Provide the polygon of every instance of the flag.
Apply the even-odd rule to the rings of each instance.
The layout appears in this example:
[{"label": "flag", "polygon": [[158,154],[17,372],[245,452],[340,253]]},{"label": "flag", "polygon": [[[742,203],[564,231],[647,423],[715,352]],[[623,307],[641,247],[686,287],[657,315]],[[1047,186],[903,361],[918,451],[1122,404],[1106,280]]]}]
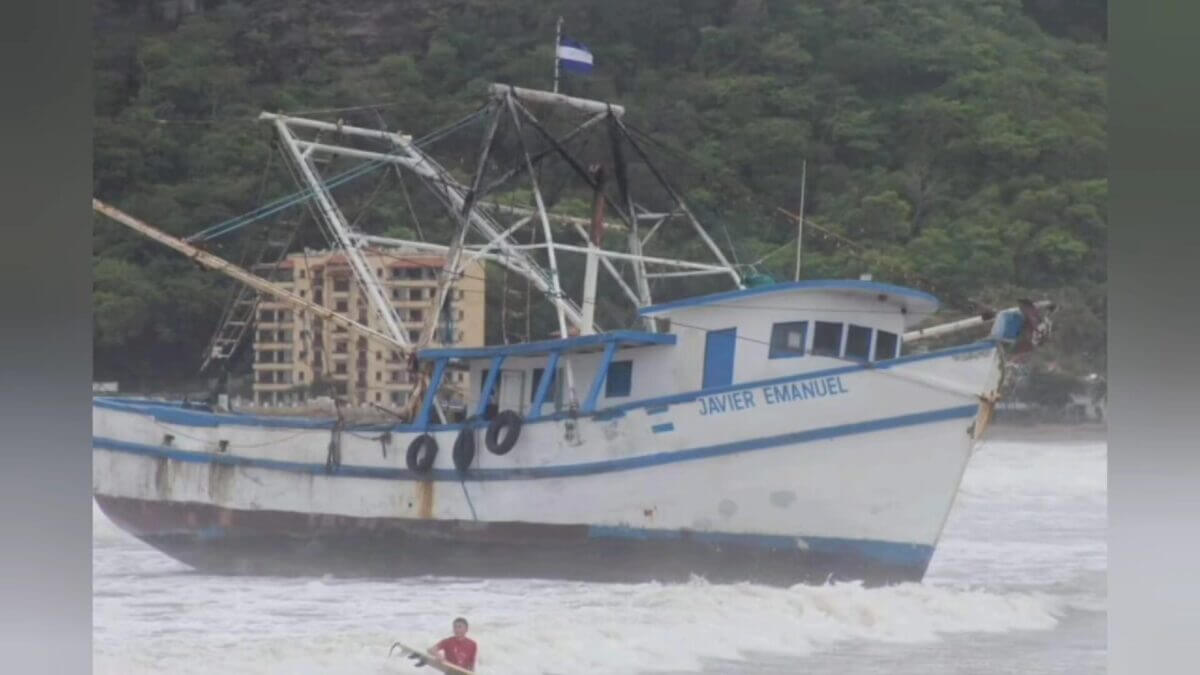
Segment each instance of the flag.
[{"label": "flag", "polygon": [[584,74],[590,73],[593,66],[593,55],[586,46],[578,42],[563,38],[557,46],[556,57],[561,63],[563,69],[569,72]]}]

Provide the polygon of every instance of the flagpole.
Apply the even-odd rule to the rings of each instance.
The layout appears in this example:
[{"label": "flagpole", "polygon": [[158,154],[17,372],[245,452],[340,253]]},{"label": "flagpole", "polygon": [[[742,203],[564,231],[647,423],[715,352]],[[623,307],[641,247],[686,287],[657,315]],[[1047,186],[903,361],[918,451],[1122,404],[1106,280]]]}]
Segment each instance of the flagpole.
[{"label": "flagpole", "polygon": [[798,217],[798,226],[795,267],[795,280],[799,282],[801,263],[802,241],[803,229],[804,207],[806,176],[806,158],[802,164],[800,207]]},{"label": "flagpole", "polygon": [[556,35],[554,57],[554,69],[553,92],[558,94],[559,82],[559,63],[558,52],[561,41],[561,30],[563,22],[561,15],[558,19],[556,26]]}]

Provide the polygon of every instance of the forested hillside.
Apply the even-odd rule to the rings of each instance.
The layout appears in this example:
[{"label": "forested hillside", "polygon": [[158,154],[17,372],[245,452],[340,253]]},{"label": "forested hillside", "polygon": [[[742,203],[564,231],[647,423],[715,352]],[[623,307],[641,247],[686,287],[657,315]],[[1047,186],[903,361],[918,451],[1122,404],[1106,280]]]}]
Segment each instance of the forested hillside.
[{"label": "forested hillside", "polygon": [[[589,45],[597,61],[591,77],[563,76],[564,92],[625,104],[629,122],[657,139],[648,148],[717,237],[743,263],[765,258],[758,270],[789,280],[795,259],[788,245],[796,226],[777,210],[798,207],[802,161],[807,161],[806,211],[814,225],[805,236],[804,278],[847,277],[870,271],[875,279],[916,286],[940,296],[949,316],[1028,295],[1062,302],[1053,342],[1037,357],[1040,367],[1073,374],[1105,371],[1107,180],[1106,4],[1081,0],[794,0],[584,0],[569,2],[526,0],[241,0],[97,0],[95,12],[95,196],[176,234],[192,233],[296,189],[275,158],[269,165],[271,129],[254,119],[260,110],[293,112],[422,135],[476,110],[489,81],[549,89],[556,18],[564,17],[566,34]],[[95,366],[97,379],[120,379],[128,388],[191,378],[230,289],[228,281],[98,218],[94,226]],[[397,189],[375,199],[373,178],[338,195],[367,231],[410,232],[417,224]],[[222,241],[216,252],[238,261],[249,236]]]}]

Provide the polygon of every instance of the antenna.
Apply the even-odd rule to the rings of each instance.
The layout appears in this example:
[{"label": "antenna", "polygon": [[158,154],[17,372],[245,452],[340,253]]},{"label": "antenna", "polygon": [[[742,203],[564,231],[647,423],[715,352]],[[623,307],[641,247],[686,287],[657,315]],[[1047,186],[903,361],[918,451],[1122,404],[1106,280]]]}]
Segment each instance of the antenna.
[{"label": "antenna", "polygon": [[800,275],[802,246],[803,224],[805,201],[806,171],[806,158],[802,164],[801,190],[799,211],[798,216],[798,230],[796,244],[795,281],[799,281]]}]

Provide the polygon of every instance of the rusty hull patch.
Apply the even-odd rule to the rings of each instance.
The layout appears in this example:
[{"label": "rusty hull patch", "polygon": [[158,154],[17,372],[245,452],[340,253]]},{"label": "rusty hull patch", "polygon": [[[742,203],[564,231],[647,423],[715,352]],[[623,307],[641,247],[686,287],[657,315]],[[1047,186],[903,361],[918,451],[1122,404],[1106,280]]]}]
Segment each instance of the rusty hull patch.
[{"label": "rusty hull patch", "polygon": [[426,519],[432,519],[434,499],[434,486],[432,481],[418,481],[416,484],[418,515],[419,518]]}]

